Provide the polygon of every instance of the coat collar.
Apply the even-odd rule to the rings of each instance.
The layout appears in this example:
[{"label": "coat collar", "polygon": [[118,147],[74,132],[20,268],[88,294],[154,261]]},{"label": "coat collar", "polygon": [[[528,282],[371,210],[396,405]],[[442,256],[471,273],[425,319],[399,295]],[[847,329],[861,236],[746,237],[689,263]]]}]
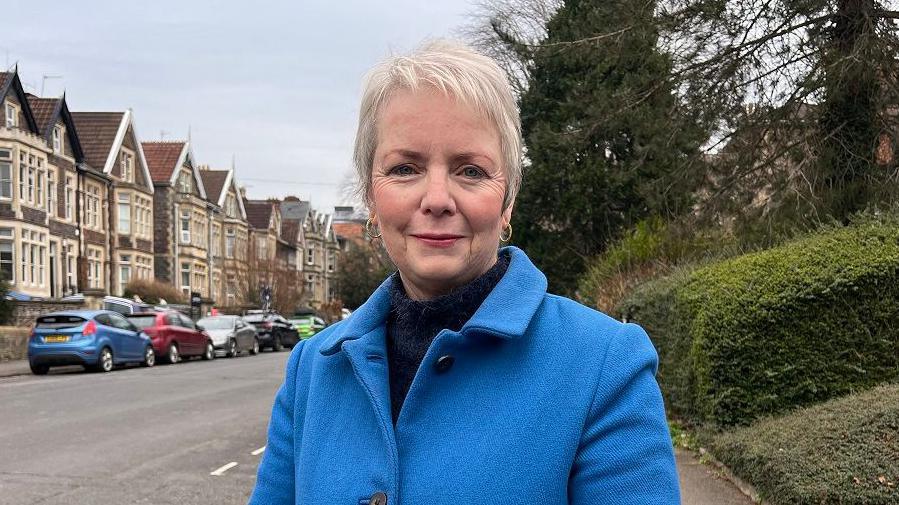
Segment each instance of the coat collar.
[{"label": "coat collar", "polygon": [[[504,247],[501,252],[509,252],[511,260],[507,271],[481,306],[463,327],[460,332],[465,335],[475,332],[486,333],[505,339],[516,339],[524,334],[546,293],[547,281],[543,273],[538,270],[523,251],[515,247]],[[390,310],[390,291],[393,275],[382,283],[364,304],[357,309],[346,321],[323,341],[320,352],[326,356],[336,354],[341,348],[343,342],[360,338],[384,325]]]}]

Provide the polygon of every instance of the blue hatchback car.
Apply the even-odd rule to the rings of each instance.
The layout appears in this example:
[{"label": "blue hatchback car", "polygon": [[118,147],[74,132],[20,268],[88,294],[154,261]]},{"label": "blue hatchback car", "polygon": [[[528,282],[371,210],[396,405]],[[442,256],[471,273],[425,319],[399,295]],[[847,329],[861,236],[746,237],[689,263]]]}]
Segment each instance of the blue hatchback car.
[{"label": "blue hatchback car", "polygon": [[102,310],[81,310],[50,313],[37,318],[28,343],[28,358],[32,373],[39,375],[46,374],[51,366],[70,365],[81,365],[90,370],[109,372],[118,364],[136,362],[146,366],[154,366],[155,356],[150,338],[122,315],[112,311]]}]

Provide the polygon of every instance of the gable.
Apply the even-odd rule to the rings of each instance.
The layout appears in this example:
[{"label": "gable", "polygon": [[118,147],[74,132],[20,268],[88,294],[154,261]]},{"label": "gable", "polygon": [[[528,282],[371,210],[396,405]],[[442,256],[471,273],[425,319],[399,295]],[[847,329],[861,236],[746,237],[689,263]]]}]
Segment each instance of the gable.
[{"label": "gable", "polygon": [[[12,73],[5,73],[4,82],[0,89],[0,103],[9,102],[15,105],[18,111],[18,115],[17,122],[18,128],[35,134],[40,136],[40,131],[35,120],[34,116],[16,71]],[[5,126],[5,103],[2,112],[2,122],[0,126]]]}]

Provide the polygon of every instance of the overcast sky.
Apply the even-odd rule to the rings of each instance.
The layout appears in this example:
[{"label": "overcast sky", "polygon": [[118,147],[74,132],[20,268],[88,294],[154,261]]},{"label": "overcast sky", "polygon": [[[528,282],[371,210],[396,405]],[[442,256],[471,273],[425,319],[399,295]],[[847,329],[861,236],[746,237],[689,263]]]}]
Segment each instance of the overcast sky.
[{"label": "overcast sky", "polygon": [[351,171],[351,151],[362,77],[371,66],[388,54],[408,51],[429,37],[456,37],[472,8],[472,0],[396,0],[377,2],[360,0],[215,2],[203,0],[37,2],[33,0],[3,0],[7,22],[0,45],[0,57],[9,67],[17,62],[25,90],[50,97],[65,93],[72,111],[112,111],[133,108],[138,136],[143,140],[185,139],[190,126],[193,150],[198,162],[227,169],[235,156],[237,180],[247,186],[249,198],[281,197],[291,194],[311,200],[314,207],[328,211],[340,201],[339,186]]}]

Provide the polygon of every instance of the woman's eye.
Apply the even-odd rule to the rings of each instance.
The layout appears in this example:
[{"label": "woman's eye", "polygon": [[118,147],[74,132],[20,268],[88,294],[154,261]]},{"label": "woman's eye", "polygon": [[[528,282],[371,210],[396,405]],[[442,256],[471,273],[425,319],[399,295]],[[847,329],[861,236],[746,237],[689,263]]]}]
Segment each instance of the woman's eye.
[{"label": "woman's eye", "polygon": [[481,178],[486,175],[484,171],[480,168],[472,165],[469,165],[462,168],[462,175],[468,178]]},{"label": "woman's eye", "polygon": [[408,175],[413,175],[415,172],[414,168],[409,165],[404,164],[400,165],[394,167],[390,169],[389,174],[394,175],[399,175],[403,176]]}]

